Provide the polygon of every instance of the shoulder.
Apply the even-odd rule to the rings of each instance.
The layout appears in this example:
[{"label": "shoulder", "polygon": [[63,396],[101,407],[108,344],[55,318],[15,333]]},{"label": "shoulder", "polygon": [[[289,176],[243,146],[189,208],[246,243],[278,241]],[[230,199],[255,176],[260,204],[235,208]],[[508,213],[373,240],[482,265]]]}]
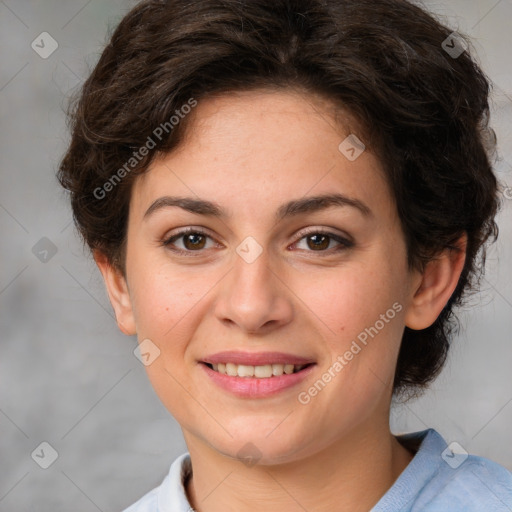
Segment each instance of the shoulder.
[{"label": "shoulder", "polygon": [[509,512],[512,508],[512,473],[502,466],[486,458],[474,455],[470,455],[454,443],[448,445],[440,434],[433,429],[408,434],[397,437],[403,444],[420,445],[413,459],[371,512],[435,512],[446,510],[453,512],[480,512],[486,510],[497,512]]},{"label": "shoulder", "polygon": [[512,507],[512,473],[502,466],[486,458],[469,454],[460,465],[455,468],[445,464],[440,466],[431,480],[422,490],[418,496],[416,508],[411,510],[439,510],[443,507],[449,506],[451,510],[458,510],[467,512],[489,510],[496,512],[509,512]]},{"label": "shoulder", "polygon": [[417,482],[418,492],[411,511],[423,511],[446,510],[472,512],[487,510],[509,512],[512,505],[512,473],[502,466],[486,458],[469,454],[457,443],[447,444],[443,437],[433,429],[429,429],[416,456],[429,467],[430,473],[426,475]]}]

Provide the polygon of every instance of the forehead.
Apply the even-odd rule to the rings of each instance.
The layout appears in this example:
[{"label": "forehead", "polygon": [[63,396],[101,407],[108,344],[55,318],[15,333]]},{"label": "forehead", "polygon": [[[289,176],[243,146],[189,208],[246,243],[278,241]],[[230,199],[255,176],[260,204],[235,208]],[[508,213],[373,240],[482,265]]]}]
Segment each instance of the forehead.
[{"label": "forehead", "polygon": [[163,194],[212,199],[225,207],[225,212],[228,216],[241,211],[255,214],[273,205],[277,209],[285,196],[292,198],[337,192],[371,202],[390,202],[389,192],[380,162],[370,151],[365,150],[354,160],[347,159],[347,154],[340,150],[340,145],[352,134],[364,140],[357,124],[351,116],[323,98],[286,91],[255,91],[233,93],[201,100],[189,116],[185,138],[176,149],[154,161],[148,171],[135,181],[131,207],[140,211]]}]

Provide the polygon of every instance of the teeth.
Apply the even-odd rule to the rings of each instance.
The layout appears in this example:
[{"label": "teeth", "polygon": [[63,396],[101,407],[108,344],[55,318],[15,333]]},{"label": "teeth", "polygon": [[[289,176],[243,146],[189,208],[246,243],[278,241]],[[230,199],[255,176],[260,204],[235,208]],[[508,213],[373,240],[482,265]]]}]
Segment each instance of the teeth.
[{"label": "teeth", "polygon": [[254,376],[255,368],[254,366],[242,365],[238,365],[237,372],[238,376],[243,377],[252,377]]},{"label": "teeth", "polygon": [[230,363],[226,363],[226,374],[230,376],[237,376],[237,365]]},{"label": "teeth", "polygon": [[284,373],[287,374],[292,374],[294,371],[294,365],[288,364],[286,365],[284,365]]},{"label": "teeth", "polygon": [[284,374],[291,374],[299,371],[307,365],[279,364],[270,364],[257,366],[245,365],[238,365],[231,363],[219,363],[212,365],[214,371],[231,376],[245,377],[268,378],[275,376],[280,376]]},{"label": "teeth", "polygon": [[279,376],[283,374],[284,372],[284,365],[280,364],[272,364],[272,375],[277,376]]},{"label": "teeth", "polygon": [[255,366],[254,369],[253,375],[258,378],[267,378],[272,376],[272,365],[268,364],[270,365]]}]

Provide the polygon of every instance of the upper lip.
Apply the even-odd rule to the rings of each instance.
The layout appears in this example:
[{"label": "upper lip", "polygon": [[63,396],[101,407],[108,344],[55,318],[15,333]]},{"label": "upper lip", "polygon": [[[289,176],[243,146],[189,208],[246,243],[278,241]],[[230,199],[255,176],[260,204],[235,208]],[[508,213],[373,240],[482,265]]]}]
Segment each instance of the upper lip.
[{"label": "upper lip", "polygon": [[271,364],[286,364],[303,365],[316,362],[313,359],[302,357],[296,355],[279,352],[266,352],[252,353],[236,351],[223,351],[206,357],[201,360],[203,362],[212,364],[229,363],[240,365],[259,366]]}]

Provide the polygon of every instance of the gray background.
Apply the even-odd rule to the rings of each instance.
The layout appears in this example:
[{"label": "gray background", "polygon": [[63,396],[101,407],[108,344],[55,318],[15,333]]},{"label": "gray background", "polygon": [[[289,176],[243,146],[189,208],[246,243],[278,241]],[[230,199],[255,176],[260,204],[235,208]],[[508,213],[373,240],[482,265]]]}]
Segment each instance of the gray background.
[{"label": "gray background", "polygon": [[[180,428],[156,397],[146,377],[144,366],[133,356],[136,339],[119,333],[99,273],[74,232],[69,206],[53,175],[68,140],[63,112],[66,95],[80,84],[99,56],[109,27],[113,27],[135,2],[90,0],[48,1],[0,0],[0,49],[2,56],[0,75],[0,103],[2,126],[0,145],[0,304],[1,346],[0,369],[0,512],[43,511],[118,512],[161,482],[174,458],[186,450]],[[395,433],[435,428],[449,441],[458,441],[468,452],[488,457],[512,470],[512,352],[510,341],[512,310],[512,228],[512,189],[508,189],[499,221],[502,237],[489,254],[482,294],[471,301],[474,306],[461,314],[464,330],[454,343],[448,366],[425,397],[395,409],[390,422]],[[504,186],[512,186],[512,109],[511,30],[512,0],[426,1],[427,7],[444,16],[449,25],[472,36],[482,65],[494,83],[493,124],[501,144],[496,170]],[[56,51],[44,60],[31,47],[31,43],[45,30],[59,43]],[[49,457],[50,451],[43,447],[44,457],[30,457],[44,440],[58,452],[58,459],[45,471],[35,461]]]}]

